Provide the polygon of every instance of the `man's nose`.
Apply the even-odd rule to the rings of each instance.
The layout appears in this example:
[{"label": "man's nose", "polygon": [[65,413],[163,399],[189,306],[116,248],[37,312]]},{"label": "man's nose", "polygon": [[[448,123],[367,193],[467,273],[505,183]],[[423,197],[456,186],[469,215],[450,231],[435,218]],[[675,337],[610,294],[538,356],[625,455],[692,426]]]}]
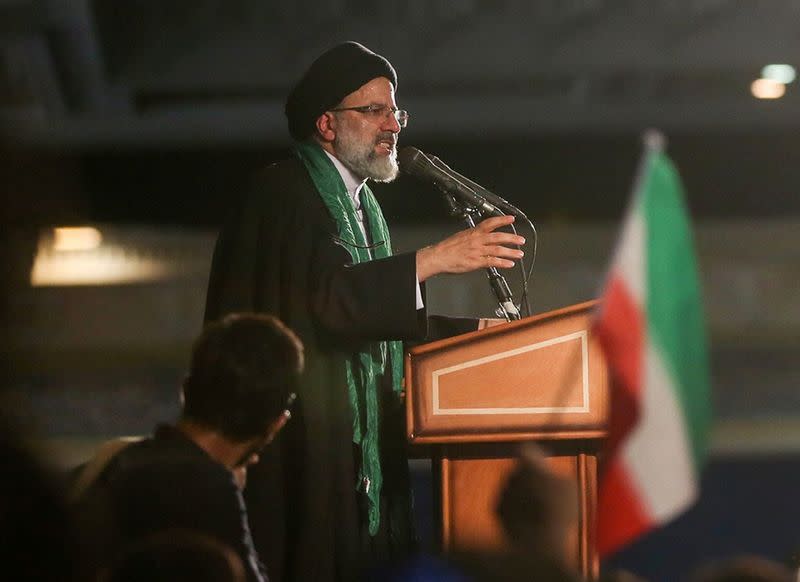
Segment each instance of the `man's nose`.
[{"label": "man's nose", "polygon": [[394,112],[389,112],[385,119],[381,129],[387,131],[394,133],[398,133],[402,130],[396,118]]}]

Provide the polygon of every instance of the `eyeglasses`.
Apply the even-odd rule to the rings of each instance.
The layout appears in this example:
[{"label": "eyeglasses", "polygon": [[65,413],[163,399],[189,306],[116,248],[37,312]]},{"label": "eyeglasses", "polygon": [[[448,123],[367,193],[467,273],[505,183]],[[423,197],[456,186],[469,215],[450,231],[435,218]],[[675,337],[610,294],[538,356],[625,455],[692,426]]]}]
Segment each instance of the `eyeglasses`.
[{"label": "eyeglasses", "polygon": [[366,115],[375,119],[388,118],[389,115],[392,114],[401,128],[406,128],[410,116],[407,111],[384,105],[375,104],[355,107],[347,107],[332,109],[328,110],[332,112],[349,111],[355,111]]}]

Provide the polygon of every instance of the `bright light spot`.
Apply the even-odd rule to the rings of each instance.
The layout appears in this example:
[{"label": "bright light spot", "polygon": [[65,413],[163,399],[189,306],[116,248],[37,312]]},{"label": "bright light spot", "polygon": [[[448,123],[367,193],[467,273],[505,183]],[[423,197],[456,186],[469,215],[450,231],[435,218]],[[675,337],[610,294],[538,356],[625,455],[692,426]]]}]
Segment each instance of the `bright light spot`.
[{"label": "bright light spot", "polygon": [[93,227],[58,227],[53,230],[53,250],[58,252],[71,251],[86,251],[95,249],[99,247],[102,241],[102,236],[99,230]]},{"label": "bright light spot", "polygon": [[785,93],[785,85],[776,81],[769,79],[762,78],[754,81],[751,85],[751,91],[754,97],[761,99],[777,99],[782,97]]},{"label": "bright light spot", "polygon": [[81,227],[58,227],[41,234],[38,249],[31,272],[31,282],[32,286],[108,285],[134,283],[156,280],[167,275],[170,271],[165,261],[153,257],[146,253],[140,253],[133,249],[103,242],[103,236],[98,228],[85,226]]},{"label": "bright light spot", "polygon": [[786,64],[771,64],[763,67],[761,74],[762,78],[771,80],[783,84],[788,84],[795,80],[796,76],[796,72],[793,66]]},{"label": "bright light spot", "polygon": [[70,253],[51,252],[40,247],[31,272],[31,285],[36,286],[107,285],[115,285],[158,280],[169,274],[168,266],[162,262],[149,258],[136,258],[119,248],[102,248],[86,252]]}]

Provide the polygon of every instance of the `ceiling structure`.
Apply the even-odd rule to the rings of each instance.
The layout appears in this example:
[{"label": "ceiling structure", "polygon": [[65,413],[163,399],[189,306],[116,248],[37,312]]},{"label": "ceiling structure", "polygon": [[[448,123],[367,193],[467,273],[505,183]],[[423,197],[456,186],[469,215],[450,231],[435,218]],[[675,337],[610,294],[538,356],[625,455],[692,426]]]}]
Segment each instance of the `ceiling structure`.
[{"label": "ceiling structure", "polygon": [[355,38],[390,59],[400,74],[398,101],[413,114],[409,130],[418,136],[465,140],[481,137],[521,137],[549,133],[630,131],[655,126],[670,131],[794,129],[800,119],[800,98],[791,84],[784,99],[762,102],[751,97],[750,85],[765,64],[789,62],[800,53],[800,4],[787,0],[760,2],[744,0],[446,0],[386,0],[367,6],[354,0],[271,2],[264,0],[148,0],[121,3],[115,0],[0,0],[0,118],[6,131],[28,143],[82,147],[132,144],[288,142],[281,106],[289,86],[318,53],[339,41]]}]

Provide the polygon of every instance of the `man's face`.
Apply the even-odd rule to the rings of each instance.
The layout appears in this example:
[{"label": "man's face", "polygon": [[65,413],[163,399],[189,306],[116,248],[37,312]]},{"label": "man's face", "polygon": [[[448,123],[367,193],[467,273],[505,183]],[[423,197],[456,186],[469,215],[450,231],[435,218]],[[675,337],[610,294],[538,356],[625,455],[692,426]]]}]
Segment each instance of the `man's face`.
[{"label": "man's face", "polygon": [[357,107],[373,105],[384,106],[389,108],[378,114],[353,111],[339,111],[333,113],[335,121],[335,137],[333,143],[334,154],[346,166],[358,176],[384,182],[390,182],[396,178],[398,171],[396,143],[401,128],[391,111],[396,107],[393,88],[389,80],[383,77],[379,77],[372,80],[344,98],[336,108]]}]

